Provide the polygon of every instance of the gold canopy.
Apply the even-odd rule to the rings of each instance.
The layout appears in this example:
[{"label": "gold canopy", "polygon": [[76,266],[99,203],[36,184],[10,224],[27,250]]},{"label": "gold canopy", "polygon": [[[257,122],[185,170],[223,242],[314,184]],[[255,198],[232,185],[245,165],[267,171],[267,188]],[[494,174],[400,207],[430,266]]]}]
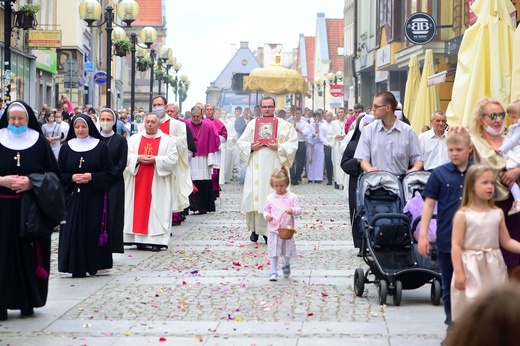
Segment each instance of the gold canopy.
[{"label": "gold canopy", "polygon": [[288,69],[278,64],[274,64],[266,68],[257,68],[252,70],[249,75],[244,78],[243,90],[245,91],[254,92],[261,91],[266,93],[278,95],[299,93],[302,94],[307,94],[307,84],[303,78],[299,75],[297,71]]}]

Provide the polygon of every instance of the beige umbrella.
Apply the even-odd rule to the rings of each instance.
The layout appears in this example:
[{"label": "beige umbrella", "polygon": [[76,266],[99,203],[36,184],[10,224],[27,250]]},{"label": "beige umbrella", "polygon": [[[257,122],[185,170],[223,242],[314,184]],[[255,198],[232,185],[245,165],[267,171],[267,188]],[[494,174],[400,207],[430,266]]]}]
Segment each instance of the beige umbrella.
[{"label": "beige umbrella", "polygon": [[459,50],[457,67],[452,92],[452,98],[447,110],[448,122],[468,126],[470,122],[477,104],[483,97],[491,97],[505,104],[509,102],[511,95],[511,82],[512,71],[514,26],[510,15],[515,9],[510,0],[478,0],[470,7],[478,17],[477,22],[465,31]]},{"label": "beige umbrella", "polygon": [[513,39],[513,56],[518,58],[512,60],[512,69],[511,88],[511,92],[510,103],[520,98],[520,60],[518,57],[520,57],[520,26],[518,26],[515,31]]},{"label": "beige umbrella", "polygon": [[412,118],[412,113],[415,103],[417,95],[417,92],[419,88],[421,75],[420,74],[418,59],[416,55],[412,55],[409,61],[409,65],[408,73],[405,90],[403,109],[404,114],[410,119]]},{"label": "beige umbrella", "polygon": [[440,103],[438,89],[438,85],[428,86],[428,77],[435,74],[433,63],[433,51],[429,48],[425,53],[425,57],[423,69],[415,103],[412,113],[411,125],[417,134],[420,134],[423,126],[429,124],[431,116],[433,112],[440,109]]}]

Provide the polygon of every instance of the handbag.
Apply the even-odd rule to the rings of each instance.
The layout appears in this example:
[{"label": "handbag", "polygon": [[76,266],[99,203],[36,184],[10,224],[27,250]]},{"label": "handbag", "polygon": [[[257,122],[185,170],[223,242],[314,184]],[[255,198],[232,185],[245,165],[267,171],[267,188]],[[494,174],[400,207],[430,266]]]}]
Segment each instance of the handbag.
[{"label": "handbag", "polygon": [[[278,234],[281,239],[286,240],[292,239],[293,235],[298,232],[295,230],[294,225],[294,217],[285,212],[280,216],[280,220],[278,230]],[[283,215],[287,215],[291,216],[289,221],[284,223],[283,220]]]}]

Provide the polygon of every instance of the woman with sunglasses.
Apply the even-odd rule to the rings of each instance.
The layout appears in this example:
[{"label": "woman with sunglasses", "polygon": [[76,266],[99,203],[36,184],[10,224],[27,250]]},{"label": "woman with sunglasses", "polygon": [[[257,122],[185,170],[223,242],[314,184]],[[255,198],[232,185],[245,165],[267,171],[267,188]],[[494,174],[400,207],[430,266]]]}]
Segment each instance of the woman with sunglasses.
[{"label": "woman with sunglasses", "polygon": [[[501,208],[506,216],[506,225],[512,238],[516,240],[520,240],[520,213],[512,215],[507,215],[514,201],[509,189],[520,177],[520,167],[516,167],[511,169],[506,170],[506,160],[492,148],[500,148],[504,143],[505,137],[503,134],[505,127],[505,112],[503,107],[499,101],[489,98],[485,98],[478,103],[475,113],[470,125],[470,132],[474,146],[473,161],[476,163],[483,164],[491,167],[495,173],[496,185],[494,201],[497,206]],[[504,259],[508,268],[510,278],[520,278],[520,255],[511,253],[509,251],[502,249]]]}]

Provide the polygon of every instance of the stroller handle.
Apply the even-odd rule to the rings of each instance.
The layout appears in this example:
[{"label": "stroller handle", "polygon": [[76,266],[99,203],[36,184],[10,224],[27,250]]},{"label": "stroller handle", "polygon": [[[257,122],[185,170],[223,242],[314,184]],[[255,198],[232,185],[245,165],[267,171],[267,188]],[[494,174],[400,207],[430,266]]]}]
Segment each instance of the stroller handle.
[{"label": "stroller handle", "polygon": [[408,226],[410,221],[408,216],[398,213],[379,213],[374,216],[370,222],[370,226],[375,226],[376,222],[382,219],[399,219],[405,222]]}]

